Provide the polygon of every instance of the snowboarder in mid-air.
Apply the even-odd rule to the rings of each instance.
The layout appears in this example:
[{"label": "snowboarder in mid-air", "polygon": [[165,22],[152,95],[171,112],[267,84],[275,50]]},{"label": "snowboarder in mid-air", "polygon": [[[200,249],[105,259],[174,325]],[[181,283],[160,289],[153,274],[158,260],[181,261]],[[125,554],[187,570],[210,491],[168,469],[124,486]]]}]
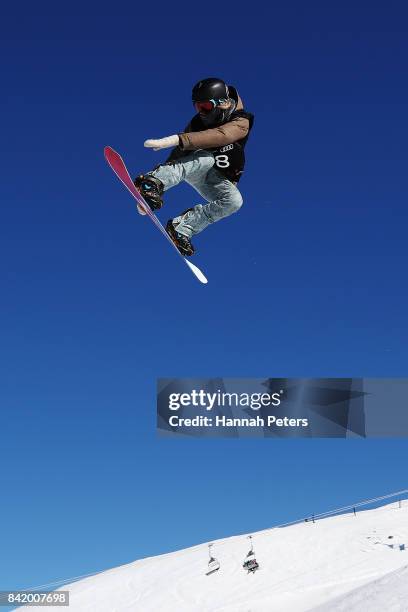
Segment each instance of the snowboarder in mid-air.
[{"label": "snowboarder in mid-air", "polygon": [[[191,242],[192,236],[202,231],[210,224],[234,213],[241,207],[243,200],[237,186],[245,165],[244,149],[253,123],[253,115],[245,111],[240,96],[234,87],[217,78],[207,78],[197,83],[192,90],[192,100],[197,113],[182,133],[159,139],[150,139],[145,141],[144,146],[157,150],[174,147],[168,159],[153,170],[135,178],[134,184],[152,210],[156,211],[163,206],[163,192],[185,180],[208,202],[193,207],[167,222],[166,230],[183,256],[190,256],[194,254],[194,248]],[[139,213],[144,214],[143,210],[138,206]]]}]

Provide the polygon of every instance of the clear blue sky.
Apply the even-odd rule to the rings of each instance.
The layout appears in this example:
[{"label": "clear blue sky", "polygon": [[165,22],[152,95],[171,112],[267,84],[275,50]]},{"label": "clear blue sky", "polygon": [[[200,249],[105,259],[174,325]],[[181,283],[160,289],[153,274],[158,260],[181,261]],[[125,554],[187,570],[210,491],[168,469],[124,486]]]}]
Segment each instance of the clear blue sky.
[{"label": "clear blue sky", "polygon": [[[157,377],[405,376],[408,353],[407,234],[407,17],[402,3],[333,5],[325,3],[251,3],[240,9],[230,3],[146,4],[129,3],[49,5],[39,2],[3,8],[0,23],[1,102],[0,263],[1,268],[0,415],[0,482],[2,493],[0,531],[0,589],[24,587],[97,570],[223,536],[260,529],[279,522],[406,487],[406,440],[158,440],[155,431],[155,386]],[[240,184],[245,201],[240,213],[207,229],[196,239],[197,263],[210,278],[207,286],[199,285],[148,221],[137,216],[133,201],[104,162],[103,147],[108,144],[121,152],[133,175],[150,169],[166,155],[143,149],[143,140],[179,132],[191,116],[190,88],[200,78],[216,75],[235,85],[257,120],[247,148],[247,170]],[[198,201],[194,192],[185,185],[167,193],[163,221]]]}]

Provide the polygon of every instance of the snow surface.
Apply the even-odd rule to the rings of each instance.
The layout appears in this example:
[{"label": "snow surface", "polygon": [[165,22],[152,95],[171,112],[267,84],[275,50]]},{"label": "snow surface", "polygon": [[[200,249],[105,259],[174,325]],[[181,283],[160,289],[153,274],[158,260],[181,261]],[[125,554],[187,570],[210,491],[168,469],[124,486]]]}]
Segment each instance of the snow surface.
[{"label": "snow surface", "polygon": [[[208,545],[203,544],[175,552],[145,559],[101,573],[64,587],[70,591],[70,612],[308,612],[378,612],[408,612],[408,502],[404,501],[401,508],[397,503],[370,510],[344,514],[312,522],[305,522],[287,527],[252,533],[254,549],[260,568],[255,574],[248,574],[241,566],[251,545],[245,535],[214,541],[211,554],[219,560],[222,568],[217,572],[207,577]],[[62,610],[63,608],[47,607],[47,610]]]},{"label": "snow surface", "polygon": [[368,609],[372,612],[399,612],[402,610],[408,610],[408,566],[392,572],[383,577],[373,581],[366,585],[352,591],[348,594],[315,609],[314,612],[360,612]]}]

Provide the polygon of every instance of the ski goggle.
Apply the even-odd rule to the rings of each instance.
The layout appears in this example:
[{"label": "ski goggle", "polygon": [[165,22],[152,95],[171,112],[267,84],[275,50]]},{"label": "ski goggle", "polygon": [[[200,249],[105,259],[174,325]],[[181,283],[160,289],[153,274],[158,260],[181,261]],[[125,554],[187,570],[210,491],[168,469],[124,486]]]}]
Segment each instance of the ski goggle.
[{"label": "ski goggle", "polygon": [[198,113],[207,114],[211,112],[214,108],[220,104],[227,102],[227,100],[225,99],[210,99],[212,100],[202,101],[198,101],[194,102],[194,104],[195,108]]}]

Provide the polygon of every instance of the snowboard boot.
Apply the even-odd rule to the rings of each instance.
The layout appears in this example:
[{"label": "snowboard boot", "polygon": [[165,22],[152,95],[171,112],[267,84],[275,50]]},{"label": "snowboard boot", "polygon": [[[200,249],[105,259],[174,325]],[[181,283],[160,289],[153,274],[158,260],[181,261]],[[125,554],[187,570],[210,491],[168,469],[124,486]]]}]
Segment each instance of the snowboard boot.
[{"label": "snowboard boot", "polygon": [[[133,180],[135,186],[147,203],[152,211],[159,210],[163,205],[163,201],[162,196],[164,189],[163,183],[158,179],[150,175],[140,175]],[[139,205],[138,210],[140,214],[146,214]]]},{"label": "snowboard boot", "polygon": [[192,244],[189,238],[178,232],[176,228],[178,224],[174,224],[171,218],[167,223],[166,230],[172,240],[180,252],[184,256],[192,256],[195,252],[194,246]]}]

